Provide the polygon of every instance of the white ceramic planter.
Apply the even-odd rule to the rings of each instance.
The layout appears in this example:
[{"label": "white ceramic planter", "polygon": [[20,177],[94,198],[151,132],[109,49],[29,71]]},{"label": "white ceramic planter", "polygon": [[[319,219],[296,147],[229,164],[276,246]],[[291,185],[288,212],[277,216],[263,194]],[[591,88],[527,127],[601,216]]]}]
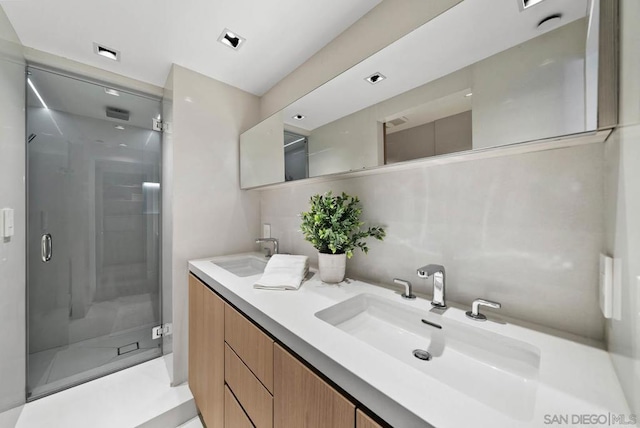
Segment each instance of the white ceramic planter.
[{"label": "white ceramic planter", "polygon": [[328,283],[337,283],[342,282],[345,276],[346,262],[346,254],[329,254],[319,253],[318,255],[319,273],[321,281]]}]

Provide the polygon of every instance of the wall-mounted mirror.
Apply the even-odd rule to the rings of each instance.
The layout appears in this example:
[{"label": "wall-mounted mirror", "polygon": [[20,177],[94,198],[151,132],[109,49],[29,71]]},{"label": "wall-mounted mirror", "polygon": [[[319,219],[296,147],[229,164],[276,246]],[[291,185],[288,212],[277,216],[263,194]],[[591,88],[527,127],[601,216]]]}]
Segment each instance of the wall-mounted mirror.
[{"label": "wall-mounted mirror", "polygon": [[603,50],[612,27],[606,14],[606,3],[599,0],[464,0],[439,16],[303,97],[241,135],[241,187],[245,188],[364,169],[424,158],[592,131],[615,125],[615,101],[602,96],[605,86],[609,93],[616,80],[605,77],[615,74],[614,53]]}]

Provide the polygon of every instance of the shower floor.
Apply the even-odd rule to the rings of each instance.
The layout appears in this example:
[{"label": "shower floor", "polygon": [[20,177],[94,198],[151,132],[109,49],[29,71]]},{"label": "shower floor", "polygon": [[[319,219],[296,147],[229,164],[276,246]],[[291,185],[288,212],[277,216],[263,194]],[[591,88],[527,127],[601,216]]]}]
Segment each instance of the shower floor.
[{"label": "shower floor", "polygon": [[[152,310],[151,295],[137,295],[94,304],[85,318],[72,321],[69,333],[71,344],[40,351],[29,355],[28,388],[30,392],[29,399],[37,398],[96,378],[151,359],[161,355],[160,340],[151,338],[151,328],[158,324]],[[104,334],[105,326],[108,334],[97,335],[101,330]],[[97,337],[85,338],[92,333]],[[106,310],[115,306],[118,310]]]}]

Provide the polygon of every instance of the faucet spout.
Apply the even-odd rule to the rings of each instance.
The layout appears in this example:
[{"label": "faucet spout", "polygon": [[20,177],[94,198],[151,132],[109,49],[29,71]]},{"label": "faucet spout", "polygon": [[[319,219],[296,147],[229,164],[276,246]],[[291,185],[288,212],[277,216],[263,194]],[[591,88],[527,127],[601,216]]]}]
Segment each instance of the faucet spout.
[{"label": "faucet spout", "polygon": [[440,272],[444,273],[444,267],[441,265],[434,264],[431,264],[427,265],[417,269],[417,273],[420,278],[428,278],[428,277],[433,275],[438,272]]},{"label": "faucet spout", "polygon": [[[268,242],[273,244],[273,254],[279,254],[279,244],[277,239],[273,238],[257,238],[255,242],[258,243],[266,243]],[[272,254],[270,251],[265,257],[269,258]]]},{"label": "faucet spout", "polygon": [[446,308],[445,287],[445,270],[444,266],[435,264],[430,264],[417,269],[417,275],[421,278],[427,278],[433,275],[433,297],[431,305],[437,308],[444,309]]}]

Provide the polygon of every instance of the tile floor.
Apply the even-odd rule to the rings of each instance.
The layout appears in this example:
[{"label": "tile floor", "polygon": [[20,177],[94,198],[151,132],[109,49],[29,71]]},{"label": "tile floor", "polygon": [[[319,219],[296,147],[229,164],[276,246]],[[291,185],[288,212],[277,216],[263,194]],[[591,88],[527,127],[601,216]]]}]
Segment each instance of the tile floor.
[{"label": "tile floor", "polygon": [[179,428],[204,428],[204,426],[202,422],[199,417],[197,417],[192,419],[186,423],[180,426]]},{"label": "tile floor", "polygon": [[200,428],[199,421],[191,421],[197,414],[192,395],[186,384],[171,388],[167,365],[172,356],[168,355],[138,365],[31,402],[21,407],[0,414],[0,428],[87,428],[122,428],[133,427],[156,428],[170,428],[177,427],[189,421],[188,428]]}]

